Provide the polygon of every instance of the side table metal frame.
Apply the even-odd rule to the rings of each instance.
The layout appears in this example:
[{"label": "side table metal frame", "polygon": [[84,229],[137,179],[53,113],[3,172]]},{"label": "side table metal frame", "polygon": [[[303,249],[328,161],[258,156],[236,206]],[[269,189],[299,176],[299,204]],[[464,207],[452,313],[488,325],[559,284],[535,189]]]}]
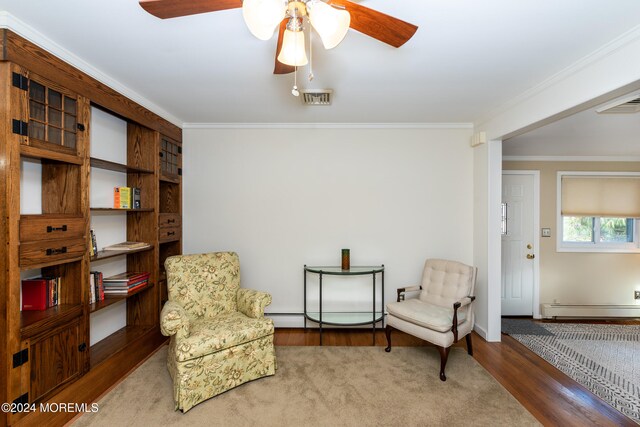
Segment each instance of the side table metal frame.
[{"label": "side table metal frame", "polygon": [[[339,326],[358,326],[371,324],[373,338],[372,345],[375,345],[375,339],[376,323],[381,322],[384,329],[384,263],[380,266],[366,267],[352,267],[357,270],[343,270],[338,267],[309,267],[304,264],[304,329],[307,330],[307,320],[318,323],[319,327],[320,341],[320,345],[322,345],[323,329],[323,324]],[[361,322],[333,322],[323,321],[323,275],[344,276],[368,275],[372,274],[372,317],[371,321]],[[319,278],[319,319],[314,319],[309,316],[307,309],[307,272],[318,274]],[[380,317],[376,318],[376,275],[381,273],[381,304],[382,308]],[[363,269],[367,270],[358,271],[357,269]]]}]

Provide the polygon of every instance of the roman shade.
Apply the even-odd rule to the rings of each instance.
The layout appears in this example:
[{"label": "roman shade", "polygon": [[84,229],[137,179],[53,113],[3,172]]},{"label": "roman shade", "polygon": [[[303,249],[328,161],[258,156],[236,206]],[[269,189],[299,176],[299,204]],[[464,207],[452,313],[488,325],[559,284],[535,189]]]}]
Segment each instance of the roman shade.
[{"label": "roman shade", "polygon": [[587,176],[583,175],[563,175],[561,179],[561,215],[567,216],[610,217],[635,218],[640,217],[640,176],[616,176],[594,175]]}]

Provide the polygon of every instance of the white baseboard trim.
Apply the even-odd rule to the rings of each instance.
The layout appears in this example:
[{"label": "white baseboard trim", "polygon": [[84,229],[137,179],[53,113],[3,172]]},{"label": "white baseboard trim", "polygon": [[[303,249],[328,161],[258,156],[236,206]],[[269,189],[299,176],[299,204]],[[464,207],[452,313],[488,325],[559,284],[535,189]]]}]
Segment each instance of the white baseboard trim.
[{"label": "white baseboard trim", "polygon": [[273,319],[275,328],[304,328],[304,319],[303,315],[282,315],[265,313],[266,317]]},{"label": "white baseboard trim", "polygon": [[488,335],[485,329],[484,329],[480,326],[477,324],[475,324],[474,327],[474,331],[479,335],[486,341],[488,341],[487,338]]},{"label": "white baseboard trim", "polygon": [[589,305],[567,304],[542,304],[542,318],[563,317],[640,317],[640,305]]}]

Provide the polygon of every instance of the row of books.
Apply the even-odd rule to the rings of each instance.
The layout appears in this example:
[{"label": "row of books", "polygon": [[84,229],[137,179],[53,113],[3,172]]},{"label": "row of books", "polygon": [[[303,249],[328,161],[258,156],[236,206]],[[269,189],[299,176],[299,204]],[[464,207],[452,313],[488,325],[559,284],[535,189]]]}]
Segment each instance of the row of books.
[{"label": "row of books", "polygon": [[104,278],[102,272],[92,271],[90,277],[89,300],[89,304],[104,300],[106,295],[125,295],[138,289],[148,284],[150,273],[146,272],[128,272]]},{"label": "row of books", "polygon": [[[125,295],[145,286],[149,283],[150,272],[128,272],[104,278],[102,272],[90,271],[89,303],[92,304],[105,299],[105,295]],[[22,280],[22,311],[41,311],[58,305],[60,292],[61,277],[40,277]]]},{"label": "row of books", "polygon": [[104,279],[104,293],[108,295],[125,295],[147,285],[149,281],[150,272],[126,272]]},{"label": "row of books", "polygon": [[51,307],[57,306],[59,303],[60,285],[61,281],[60,277],[40,277],[36,278],[22,280],[22,310],[25,311],[45,310]]},{"label": "row of books", "polygon": [[98,301],[102,301],[105,297],[103,277],[103,272],[93,271],[90,274],[89,297],[89,303],[92,304]]},{"label": "row of books", "polygon": [[113,207],[117,209],[141,209],[141,192],[140,188],[136,187],[114,187],[114,203]]}]

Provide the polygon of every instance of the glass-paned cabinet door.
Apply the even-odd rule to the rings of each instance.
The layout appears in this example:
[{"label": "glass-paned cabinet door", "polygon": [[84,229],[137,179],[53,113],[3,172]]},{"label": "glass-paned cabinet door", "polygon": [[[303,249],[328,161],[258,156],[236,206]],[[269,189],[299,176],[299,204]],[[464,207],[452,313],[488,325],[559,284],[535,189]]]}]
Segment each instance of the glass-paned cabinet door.
[{"label": "glass-paned cabinet door", "polygon": [[28,127],[29,145],[77,155],[78,127],[78,103],[77,96],[61,88],[53,87],[44,80],[36,77],[30,77],[28,87],[29,111],[29,122]]},{"label": "glass-paned cabinet door", "polygon": [[182,174],[182,148],[179,143],[163,136],[161,139],[160,154],[160,164],[161,174],[173,178],[179,178]]}]

